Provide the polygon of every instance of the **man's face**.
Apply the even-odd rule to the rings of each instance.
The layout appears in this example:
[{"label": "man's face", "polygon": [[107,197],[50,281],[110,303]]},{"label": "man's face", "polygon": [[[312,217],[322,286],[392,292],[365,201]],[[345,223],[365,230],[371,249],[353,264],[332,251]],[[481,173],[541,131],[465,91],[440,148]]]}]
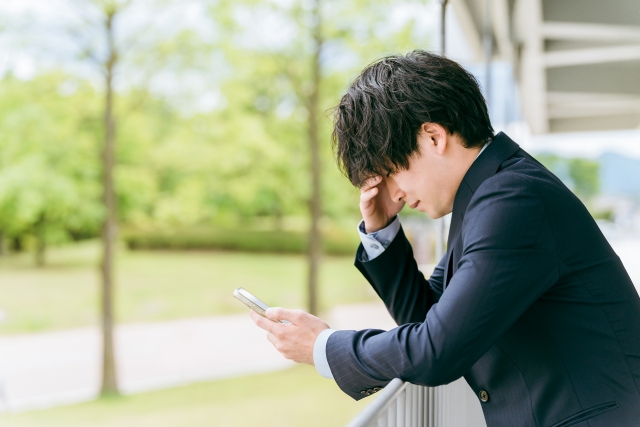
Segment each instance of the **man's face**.
[{"label": "man's face", "polygon": [[402,200],[406,202],[409,207],[426,213],[433,219],[439,218],[451,212],[456,193],[464,176],[478,154],[479,149],[466,149],[456,135],[447,134],[440,125],[424,125],[418,136],[419,152],[409,159],[409,169],[396,172],[384,178],[390,196],[394,201]]}]

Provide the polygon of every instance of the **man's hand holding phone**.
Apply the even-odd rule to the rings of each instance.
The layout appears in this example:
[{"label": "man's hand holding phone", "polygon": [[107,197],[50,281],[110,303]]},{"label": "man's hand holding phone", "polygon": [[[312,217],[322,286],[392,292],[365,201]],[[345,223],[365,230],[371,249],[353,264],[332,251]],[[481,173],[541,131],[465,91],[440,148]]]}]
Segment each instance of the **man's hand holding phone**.
[{"label": "man's hand holding phone", "polygon": [[305,363],[310,365],[314,365],[313,354],[314,345],[317,337],[324,330],[330,328],[325,322],[315,316],[300,310],[289,310],[277,307],[266,309],[266,314],[268,318],[273,319],[286,320],[291,324],[276,323],[252,311],[250,315],[255,324],[268,332],[267,338],[282,355],[287,359],[292,360],[298,363]]},{"label": "man's hand holding phone", "polygon": [[250,315],[255,324],[268,332],[267,338],[284,357],[299,363],[314,365],[313,351],[316,340],[321,331],[330,328],[325,322],[315,316],[300,310],[289,310],[281,308],[272,308],[243,288],[237,288],[232,295],[252,310]]},{"label": "man's hand holding phone", "polygon": [[369,234],[382,229],[389,225],[390,221],[403,209],[405,201],[394,201],[390,196],[386,181],[380,176],[376,176],[367,180],[361,189],[360,204],[360,208],[364,221],[366,232]]}]

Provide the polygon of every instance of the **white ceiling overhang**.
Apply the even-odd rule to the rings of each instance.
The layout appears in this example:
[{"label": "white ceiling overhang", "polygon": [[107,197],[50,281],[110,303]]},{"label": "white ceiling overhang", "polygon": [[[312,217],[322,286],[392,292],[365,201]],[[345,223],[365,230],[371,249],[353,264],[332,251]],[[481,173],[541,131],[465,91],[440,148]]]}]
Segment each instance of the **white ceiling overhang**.
[{"label": "white ceiling overhang", "polygon": [[538,134],[553,132],[628,129],[640,127],[640,1],[635,0],[451,0],[454,11],[477,60],[487,60],[483,45],[483,29],[491,29],[492,58],[511,61],[516,71],[524,115],[533,133]]}]

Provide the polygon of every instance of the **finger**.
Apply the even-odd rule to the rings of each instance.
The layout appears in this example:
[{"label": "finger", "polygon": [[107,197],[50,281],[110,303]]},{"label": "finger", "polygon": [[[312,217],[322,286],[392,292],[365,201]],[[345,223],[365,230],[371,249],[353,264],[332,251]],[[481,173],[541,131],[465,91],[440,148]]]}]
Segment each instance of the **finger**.
[{"label": "finger", "polygon": [[374,187],[369,190],[365,192],[361,193],[360,200],[361,204],[368,204],[379,192],[379,191],[378,187]]},{"label": "finger", "polygon": [[287,352],[286,349],[281,340],[279,340],[275,335],[268,333],[267,338],[278,352],[284,357],[287,359],[291,359]]},{"label": "finger", "polygon": [[271,333],[267,333],[267,338],[270,343],[276,347],[278,342],[278,340],[276,336]]},{"label": "finger", "polygon": [[363,193],[369,190],[373,187],[377,185],[381,182],[382,178],[381,176],[375,176],[366,180],[361,188],[361,193]]},{"label": "finger", "polygon": [[376,186],[382,181],[382,177],[380,176],[377,176],[370,178],[365,181],[361,188],[361,192],[365,192]]},{"label": "finger", "polygon": [[280,320],[287,320],[293,323],[294,325],[300,323],[302,316],[303,311],[297,310],[290,310],[279,307],[273,307],[266,310],[265,314],[270,318]]},{"label": "finger", "polygon": [[274,322],[261,316],[253,311],[252,311],[250,315],[251,318],[257,326],[269,332],[274,332],[274,327],[278,324]]}]

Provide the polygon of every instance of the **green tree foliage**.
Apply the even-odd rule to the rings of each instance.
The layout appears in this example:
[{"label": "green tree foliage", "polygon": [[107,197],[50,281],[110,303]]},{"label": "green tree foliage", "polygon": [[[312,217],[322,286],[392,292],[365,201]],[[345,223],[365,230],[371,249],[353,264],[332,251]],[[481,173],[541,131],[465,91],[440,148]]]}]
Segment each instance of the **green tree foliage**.
[{"label": "green tree foliage", "polygon": [[[276,227],[283,225],[284,218],[306,218],[310,191],[306,120],[311,62],[308,3],[304,2],[235,0],[212,3],[201,2],[211,13],[201,21],[212,28],[210,35],[199,34],[196,30],[174,31],[171,36],[148,32],[123,66],[115,102],[115,113],[118,118],[115,174],[119,223],[126,229],[172,229],[197,225],[250,224],[253,218],[266,218]],[[38,235],[49,243],[98,235],[102,218],[99,150],[102,138],[102,89],[92,80],[61,71],[42,71],[28,82],[8,75],[0,80],[0,234],[30,243]],[[385,54],[428,46],[428,39],[417,23],[419,14],[399,20],[394,12],[400,3],[327,0],[323,1],[324,28],[320,112],[328,111],[338,100],[348,83],[366,63]],[[357,216],[357,193],[335,168],[329,144],[331,119],[322,113],[320,131],[323,162],[323,214],[331,221]],[[198,107],[206,91],[219,97],[207,108]],[[261,22],[275,22],[277,31],[259,27]]]},{"label": "green tree foliage", "polygon": [[569,175],[574,185],[574,190],[578,196],[589,199],[598,194],[600,189],[600,183],[599,176],[600,166],[598,162],[592,160],[580,158],[576,158],[568,160],[569,170]]},{"label": "green tree foliage", "polygon": [[94,137],[96,124],[91,112],[95,104],[94,92],[89,86],[61,74],[44,75],[27,83],[10,76],[0,81],[0,231],[7,237],[19,239],[35,237],[37,241],[39,263],[43,262],[43,251],[46,244],[95,234],[101,213],[97,198],[100,189],[96,180],[98,172],[95,156],[96,142]]},{"label": "green tree foliage", "polygon": [[[257,192],[248,200],[264,202],[254,206],[264,215],[299,214],[304,207],[311,191],[307,177],[309,168],[305,129],[308,112],[307,102],[311,85],[311,57],[313,49],[309,8],[310,2],[240,0],[214,6],[210,13],[221,22],[226,42],[221,45],[233,76],[223,83],[222,92],[228,104],[227,114],[241,114],[241,121],[255,119],[261,127],[243,127],[260,133],[265,149],[273,152],[271,164],[254,164],[252,169],[259,171],[270,168],[258,174],[259,178],[271,176],[259,186],[250,186]],[[332,158],[329,142],[331,129],[330,110],[337,102],[351,80],[367,63],[386,54],[428,47],[428,37],[420,29],[416,16],[394,22],[394,11],[407,6],[420,7],[414,2],[369,1],[357,0],[347,1],[325,0],[321,4],[323,43],[321,62],[322,80],[320,98],[320,110],[324,112],[320,132],[323,143],[323,211],[327,217],[336,219],[348,214],[357,216],[357,192],[339,173]],[[276,23],[275,31],[269,32],[265,22]],[[220,17],[223,13],[230,18],[221,21]]]}]

